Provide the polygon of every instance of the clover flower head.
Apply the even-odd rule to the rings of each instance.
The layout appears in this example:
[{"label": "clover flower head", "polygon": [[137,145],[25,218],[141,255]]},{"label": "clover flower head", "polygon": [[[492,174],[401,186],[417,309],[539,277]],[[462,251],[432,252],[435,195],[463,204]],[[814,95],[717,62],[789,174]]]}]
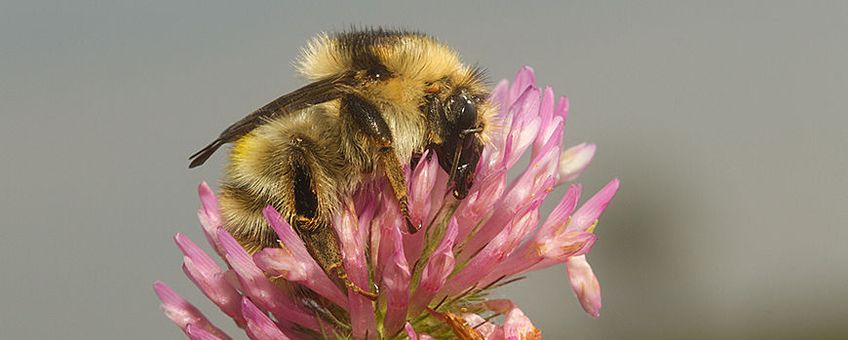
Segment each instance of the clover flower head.
[{"label": "clover flower head", "polygon": [[[252,339],[353,338],[359,339],[396,338],[424,339],[454,337],[461,339],[540,339],[541,333],[512,301],[486,298],[491,290],[511,282],[529,272],[556,265],[564,265],[573,290],[585,312],[598,318],[601,306],[600,285],[585,257],[597,239],[594,231],[599,218],[619,188],[616,178],[579,206],[582,186],[572,183],[548,216],[542,217],[539,208],[556,186],[573,181],[589,164],[595,152],[595,145],[582,143],[562,151],[563,131],[568,111],[568,98],[555,98],[552,88],[537,88],[532,68],[524,67],[511,84],[504,80],[494,88],[490,100],[500,108],[497,124],[501,128],[492,136],[480,159],[476,181],[465,200],[455,201],[445,185],[448,176],[438,165],[435,153],[425,153],[417,164],[408,170],[410,218],[424,226],[418,233],[409,234],[390,188],[381,180],[365,183],[353,196],[343,198],[342,207],[333,224],[340,241],[344,270],[352,285],[343,291],[319,266],[291,226],[270,206],[263,211],[268,222],[280,239],[280,248],[266,248],[250,256],[224,228],[214,192],[204,183],[199,186],[201,206],[197,214],[209,243],[225,265],[221,265],[184,235],[178,233],[174,238],[183,255],[183,270],[192,282]],[[200,311],[160,281],[153,284],[165,313],[192,339],[229,339],[228,335],[211,323]],[[356,291],[366,287],[375,287],[378,297],[374,301]],[[529,151],[530,161],[525,168],[516,170],[520,157]],[[504,316],[500,325],[490,321],[497,316]],[[508,180],[508,173],[520,172],[513,180]]]}]

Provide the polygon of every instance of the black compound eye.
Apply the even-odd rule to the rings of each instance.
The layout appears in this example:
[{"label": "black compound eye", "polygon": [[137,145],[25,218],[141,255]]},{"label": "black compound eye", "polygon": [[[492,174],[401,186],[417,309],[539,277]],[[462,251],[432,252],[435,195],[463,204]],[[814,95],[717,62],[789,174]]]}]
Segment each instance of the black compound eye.
[{"label": "black compound eye", "polygon": [[448,103],[450,115],[447,120],[452,120],[456,129],[460,131],[467,129],[473,128],[476,124],[477,117],[476,102],[473,98],[464,91],[451,96]]}]

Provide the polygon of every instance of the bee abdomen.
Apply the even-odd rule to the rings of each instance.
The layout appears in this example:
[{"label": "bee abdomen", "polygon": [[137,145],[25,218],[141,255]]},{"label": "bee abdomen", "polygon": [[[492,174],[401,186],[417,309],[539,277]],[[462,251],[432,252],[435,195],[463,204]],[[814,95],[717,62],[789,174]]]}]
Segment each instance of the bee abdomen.
[{"label": "bee abdomen", "polygon": [[253,253],[267,247],[273,247],[277,245],[277,235],[268,225],[264,218],[262,211],[266,206],[270,205],[286,214],[285,210],[281,209],[285,205],[282,199],[268,195],[259,194],[247,186],[226,181],[221,185],[220,202],[224,226],[245,248],[248,252]]},{"label": "bee abdomen", "polygon": [[236,142],[227,176],[222,186],[222,208],[226,227],[245,247],[255,251],[267,247],[277,246],[277,237],[264,219],[261,209],[270,204],[303,236],[320,228],[331,228],[331,218],[337,209],[339,196],[348,190],[340,179],[345,178],[355,182],[360,169],[354,169],[342,154],[339,139],[326,131],[334,127],[302,119],[296,115],[270,122]]}]

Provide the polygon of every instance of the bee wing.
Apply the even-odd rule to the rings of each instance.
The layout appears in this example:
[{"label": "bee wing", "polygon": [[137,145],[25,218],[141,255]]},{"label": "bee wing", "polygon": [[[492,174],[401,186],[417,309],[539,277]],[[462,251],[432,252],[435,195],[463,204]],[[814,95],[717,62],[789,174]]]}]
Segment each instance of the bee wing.
[{"label": "bee wing", "polygon": [[318,104],[339,98],[348,88],[354,84],[355,78],[353,73],[345,73],[338,76],[318,80],[280,97],[256,110],[225,129],[214,141],[188,158],[191,162],[188,168],[193,168],[203,164],[218,148],[224,144],[232,142],[245,135],[269,119],[304,109],[312,105]]}]

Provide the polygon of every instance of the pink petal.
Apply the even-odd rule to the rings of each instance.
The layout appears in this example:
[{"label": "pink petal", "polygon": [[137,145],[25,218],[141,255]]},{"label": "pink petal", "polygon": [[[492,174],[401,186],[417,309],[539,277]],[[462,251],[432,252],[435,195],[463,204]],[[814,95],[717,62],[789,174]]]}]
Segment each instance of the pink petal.
[{"label": "pink petal", "polygon": [[526,172],[534,173],[536,178],[539,178],[539,174],[551,174],[551,176],[555,176],[557,172],[557,166],[560,154],[560,146],[563,134],[564,126],[563,122],[556,116],[551,123],[544,128],[551,130],[548,134],[550,135],[539,148],[534,150],[535,151]]},{"label": "pink petal", "polygon": [[230,234],[223,229],[218,229],[218,238],[226,254],[225,258],[237,276],[246,296],[250,297],[256,303],[264,309],[270,311],[279,320],[286,320],[314,330],[319,330],[319,325],[316,319],[288,296],[284,295],[282,291],[269,280],[253,261],[251,257]]},{"label": "pink petal", "polygon": [[[539,109],[539,116],[541,120],[542,126],[548,125],[554,117],[554,107],[555,101],[553,89],[550,86],[546,86],[542,92],[542,97]],[[545,136],[538,136],[537,140],[543,144],[548,138]]]},{"label": "pink petal", "polygon": [[[533,142],[532,154],[531,158],[536,158],[546,144],[553,138],[557,141],[554,144],[559,148],[559,142],[562,137],[562,129],[558,129],[558,125],[564,124],[564,118],[554,114],[554,96],[553,91],[550,87],[546,87],[542,99],[539,110],[539,115],[541,122],[541,126],[539,132]],[[559,133],[559,136],[554,136],[554,133]]]},{"label": "pink petal", "polygon": [[204,274],[220,273],[221,269],[211,257],[207,255],[204,251],[189,239],[188,237],[181,233],[177,233],[174,237],[175,242],[185,257],[190,258]]},{"label": "pink petal", "polygon": [[224,273],[218,265],[201,249],[187,237],[181,233],[177,233],[174,238],[178,246],[184,254],[184,262],[183,269],[185,273],[196,286],[214,303],[226,314],[234,319],[237,324],[242,325],[244,321],[241,317],[240,305],[241,295],[224,277]]},{"label": "pink petal", "polygon": [[503,325],[495,329],[487,339],[541,339],[541,332],[534,326],[530,320],[511,300],[503,299],[498,299],[494,300],[489,300],[482,303],[485,308],[505,316]]},{"label": "pink petal", "polygon": [[[353,195],[354,205],[354,210],[360,214],[356,218],[362,223],[370,223],[378,208],[378,204],[382,201],[375,199],[383,191],[387,183],[384,179],[380,181],[371,181],[363,183]],[[404,172],[406,175],[408,169],[404,168]]]},{"label": "pink petal", "polygon": [[427,265],[422,272],[421,279],[410,304],[410,314],[414,315],[420,313],[430,302],[444,285],[456,264],[452,250],[458,233],[458,227],[455,219],[451,219],[446,229],[444,237],[428,260]]},{"label": "pink petal", "polygon": [[514,112],[512,124],[510,131],[507,137],[505,149],[503,152],[504,158],[503,160],[506,167],[511,168],[519,159],[525,150],[532,144],[536,137],[541,126],[541,120],[538,116],[538,112],[540,103],[539,91],[536,87],[531,87],[526,90],[510,110]]},{"label": "pink petal", "polygon": [[534,244],[538,254],[541,254],[542,260],[522,272],[539,270],[565,262],[568,258],[587,254],[591,249],[598,237],[595,234],[588,232],[570,232],[558,235],[556,240],[551,240],[545,241],[540,244]]},{"label": "pink petal", "polygon": [[521,240],[515,237],[515,229],[521,227],[517,223],[525,218],[526,214],[533,214],[539,207],[541,203],[541,199],[536,199],[522,209],[492,241],[487,244],[479,253],[472,257],[466,266],[452,277],[439,294],[451,296],[462,292],[476,285],[480,288],[486,284],[480,281],[485,277],[514,250]]},{"label": "pink petal", "polygon": [[514,308],[506,314],[504,321],[503,330],[504,338],[510,340],[541,339],[541,332],[534,326],[529,318],[518,308]]},{"label": "pink petal", "polygon": [[[542,204],[543,200],[536,200],[539,205],[532,205],[530,209],[526,214],[520,215],[521,217],[513,220],[509,237],[515,241],[511,244],[516,247],[520,241],[525,239],[526,236],[534,231],[539,224],[540,214],[538,207]],[[513,247],[510,252],[514,249]]]},{"label": "pink petal", "polygon": [[582,231],[588,231],[596,222],[602,213],[615,195],[619,187],[619,179],[613,179],[577,210],[572,217],[571,221],[567,227],[567,232]]},{"label": "pink petal", "polygon": [[512,310],[512,309],[517,308],[514,302],[508,299],[493,299],[482,302],[483,307],[499,314],[505,314]]},{"label": "pink petal", "polygon": [[[301,239],[293,229],[291,225],[284,221],[280,215],[273,206],[268,205],[263,210],[263,215],[268,223],[278,236],[281,243],[298,259],[312,259],[309,253]],[[314,260],[310,261],[317,266],[317,264]]]},{"label": "pink petal", "polygon": [[267,273],[280,276],[291,282],[305,282],[310,273],[306,266],[293,256],[287,249],[277,248],[266,248],[258,252],[253,257],[255,262],[260,269]]},{"label": "pink petal", "polygon": [[436,153],[425,151],[417,165],[410,182],[411,187],[409,201],[410,217],[413,224],[420,229],[415,233],[409,233],[404,221],[400,216],[399,208],[394,209],[394,221],[384,223],[384,227],[400,228],[404,233],[403,238],[404,250],[408,263],[414,263],[423,249],[428,227],[435,213],[432,196],[441,170],[439,166]]},{"label": "pink petal", "polygon": [[595,239],[593,234],[586,232],[572,232],[566,236],[566,225],[580,195],[581,189],[579,185],[571,185],[567,193],[551,213],[548,218],[536,232],[504,261],[497,266],[482,282],[491,282],[499,278],[522,274],[531,270],[536,270],[563,262],[567,256],[572,256],[582,254],[588,251],[594,243]]},{"label": "pink petal", "polygon": [[469,326],[477,331],[481,335],[486,339],[491,339],[495,338],[495,334],[498,326],[487,321],[482,317],[476,314],[470,313],[461,315]]},{"label": "pink petal", "polygon": [[531,207],[523,217],[517,218],[513,223],[509,237],[513,240],[510,244],[510,248],[505,248],[507,258],[497,264],[493,267],[487,268],[484,278],[480,280],[480,285],[486,286],[496,280],[511,276],[524,271],[542,260],[542,256],[537,252],[535,248],[529,247],[534,243],[531,241],[525,242],[518,248],[514,249],[520,241],[525,239],[526,235],[534,229],[538,223],[539,217],[538,207],[541,201],[535,201],[537,203]]},{"label": "pink petal", "polygon": [[508,230],[505,229],[503,232],[498,234],[486,247],[481,250],[479,254],[471,258],[467,266],[452,277],[445,285],[439,295],[442,296],[453,296],[475,286],[475,284],[488,274],[488,270],[494,267],[508,255],[503,250],[509,242]]},{"label": "pink petal", "polygon": [[271,339],[280,339],[282,340],[289,339],[269,317],[252,303],[247,297],[242,300],[243,317],[247,320],[246,331],[248,336],[252,339],[260,340]]},{"label": "pink petal", "polygon": [[597,238],[595,234],[588,232],[567,232],[558,235],[554,238],[546,240],[537,245],[539,253],[544,257],[559,262],[563,261],[569,257],[582,255],[588,253]]},{"label": "pink petal", "polygon": [[411,275],[402,246],[400,231],[395,229],[397,235],[393,238],[395,243],[393,247],[393,254],[384,271],[382,286],[387,298],[386,307],[386,312],[384,320],[384,326],[387,335],[394,335],[401,329],[406,321],[407,309],[409,301],[409,293],[410,289],[409,285]]},{"label": "pink petal", "polygon": [[481,285],[485,286],[497,280],[523,273],[533,266],[544,260],[544,258],[533,249],[522,245],[522,247],[512,253],[504,260],[496,265],[485,274],[484,278],[480,280]]},{"label": "pink petal", "polygon": [[[368,237],[365,239],[367,249],[378,249],[380,240],[379,221],[381,217],[379,212],[382,208],[382,202],[380,195],[385,191],[386,181],[381,181],[377,182],[373,181],[361,185],[360,189],[354,195],[355,205],[354,203],[355,211],[359,213],[357,217],[358,223],[360,227]],[[367,261],[372,268],[376,268],[378,252],[374,251],[370,251]]]},{"label": "pink petal", "polygon": [[509,94],[510,89],[509,82],[505,79],[499,82],[492,90],[490,96],[490,102],[496,105],[499,115],[506,111],[505,108],[508,108],[510,104],[509,99],[510,101]]},{"label": "pink petal", "polygon": [[477,179],[481,182],[476,184],[469,196],[463,201],[455,214],[455,218],[459,221],[459,237],[464,239],[473,228],[493,211],[493,206],[501,200],[506,189],[507,181],[507,172],[504,167],[499,170],[490,172],[488,176],[481,179]]},{"label": "pink petal", "polygon": [[[373,220],[376,215],[380,201],[374,199],[378,192],[376,188],[370,190],[370,196],[359,198],[361,199],[360,206],[354,205],[354,212],[357,213],[356,218],[359,227],[360,235],[363,241],[364,246],[367,246],[367,239],[370,232],[370,226],[373,222]],[[409,173],[409,169],[404,168],[405,173]]]},{"label": "pink petal", "polygon": [[527,66],[523,66],[518,72],[510,88],[509,95],[510,101],[512,102],[516,101],[519,96],[528,88],[532,86],[535,86],[536,82],[534,71],[531,67]]},{"label": "pink petal", "polygon": [[[421,255],[425,245],[426,226],[414,234],[403,233],[401,237],[403,242],[404,252],[407,257],[407,263],[415,263]],[[398,225],[397,230],[405,230],[407,227],[399,227]],[[402,225],[403,221],[399,220]]]},{"label": "pink petal", "polygon": [[571,257],[566,260],[566,265],[568,276],[572,286],[572,290],[586,313],[595,318],[599,317],[602,304],[601,299],[601,291],[599,283],[596,277],[586,259],[585,255]]},{"label": "pink petal", "polygon": [[561,154],[559,166],[559,177],[557,185],[576,179],[589,165],[596,151],[596,146],[592,144],[581,143],[568,149]]},{"label": "pink petal", "polygon": [[414,224],[421,225],[430,222],[425,220],[430,208],[430,195],[434,187],[437,174],[439,170],[437,155],[428,151],[423,153],[410,179],[409,202],[410,214]]},{"label": "pink petal", "polygon": [[514,182],[494,208],[492,215],[482,226],[468,243],[458,258],[462,261],[466,261],[470,255],[474,254],[493,239],[497,233],[504,229],[505,225],[515,216],[518,210],[525,206],[532,200],[540,200],[545,198],[552,188],[555,181],[555,163],[559,155],[555,148],[547,148],[537,159],[532,160],[527,170]]},{"label": "pink petal", "polygon": [[554,115],[557,116],[562,117],[564,123],[567,119],[569,110],[569,106],[570,106],[568,97],[562,96],[561,96],[554,112]]},{"label": "pink petal", "polygon": [[[383,270],[386,266],[394,252],[395,241],[395,237],[400,237],[399,231],[403,222],[400,212],[399,204],[393,199],[386,199],[383,204],[384,208],[380,215],[375,220],[375,224],[379,225],[380,237],[380,241],[377,253],[377,265],[374,269],[375,273],[375,278],[380,278],[383,274]],[[418,253],[423,245],[409,244],[407,249],[411,249],[418,248]],[[387,192],[386,195],[394,195]],[[413,244],[418,242],[409,242]],[[423,235],[423,232],[418,233]],[[423,242],[423,239],[419,242]]]},{"label": "pink petal", "polygon": [[[367,269],[366,257],[364,249],[367,231],[360,227],[358,223],[350,200],[342,203],[342,208],[335,217],[334,226],[340,241],[344,267],[347,275],[352,283],[365,290],[370,290],[370,284]],[[377,334],[375,316],[372,301],[348,288],[349,310],[353,335],[356,338],[365,338],[367,334],[372,336]]]},{"label": "pink petal", "polygon": [[209,216],[211,221],[214,222],[220,223],[220,212],[218,202],[213,190],[209,186],[204,180],[198,187],[198,192],[202,205],[201,209],[205,214]]},{"label": "pink petal", "polygon": [[[468,323],[464,318],[450,312],[439,312],[429,308],[426,310],[429,314],[450,327],[456,338],[463,339],[478,339],[482,337],[479,332],[470,325]],[[420,335],[418,339],[424,339]]]},{"label": "pink petal", "polygon": [[436,339],[426,334],[417,334],[410,323],[407,322],[404,327],[406,333],[410,340],[434,340]]},{"label": "pink petal", "polygon": [[582,185],[576,184],[570,186],[568,190],[556,207],[551,212],[546,220],[534,236],[534,239],[539,241],[553,237],[557,234],[565,231],[566,225],[580,197],[582,189]]},{"label": "pink petal", "polygon": [[314,267],[310,266],[302,259],[296,259],[287,249],[277,248],[266,248],[256,253],[253,257],[255,262],[264,272],[281,277],[290,282],[295,282],[309,288],[341,307],[347,309],[347,298],[339,288],[329,279],[324,271],[316,265]]},{"label": "pink petal", "polygon": [[254,255],[254,261],[263,271],[284,277],[288,281],[300,283],[332,301],[343,308],[347,308],[347,298],[330,279],[309,253],[302,241],[293,229],[272,206],[267,206],[263,211],[264,216],[281,241],[285,248],[267,248]]},{"label": "pink petal", "polygon": [[202,328],[191,324],[188,324],[186,328],[185,332],[191,340],[219,340],[223,338],[221,338],[208,332]]},{"label": "pink petal", "polygon": [[217,229],[222,226],[222,220],[217,199],[214,193],[205,181],[198,186],[198,192],[202,205],[197,214],[205,235],[209,244],[212,245],[216,252],[223,258],[224,254],[223,250],[217,239]]},{"label": "pink petal", "polygon": [[412,326],[408,321],[404,326],[404,329],[408,336],[410,340],[418,340],[418,335],[415,331]]},{"label": "pink petal", "polygon": [[160,306],[166,316],[181,328],[186,333],[188,325],[192,324],[209,332],[222,339],[230,339],[223,331],[213,325],[199,310],[164,283],[158,280],[154,284],[154,290],[161,302]]}]

